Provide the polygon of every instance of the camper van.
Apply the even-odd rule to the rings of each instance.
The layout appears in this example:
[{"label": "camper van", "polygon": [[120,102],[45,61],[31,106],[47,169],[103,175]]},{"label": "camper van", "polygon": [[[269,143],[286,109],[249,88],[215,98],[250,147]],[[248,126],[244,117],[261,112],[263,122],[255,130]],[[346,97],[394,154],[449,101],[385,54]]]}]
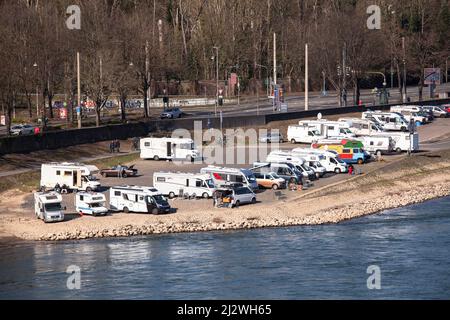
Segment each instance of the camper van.
[{"label": "camper van", "polygon": [[241,183],[245,185],[254,190],[258,189],[258,185],[255,177],[252,171],[247,169],[242,169],[232,168],[213,166],[208,166],[200,170],[200,173],[205,174],[210,174],[213,180],[215,186],[220,187],[230,185],[234,183]]},{"label": "camper van", "polygon": [[113,211],[122,211],[126,213],[132,212],[139,213],[150,213],[152,214],[169,213],[171,208],[167,200],[157,189],[149,187],[139,186],[123,186],[119,187],[110,187],[110,209]]},{"label": "camper van", "polygon": [[422,111],[417,107],[411,107],[411,108],[407,106],[392,106],[390,109],[391,112],[399,113],[400,114],[409,122],[414,121],[414,123],[419,124],[423,124],[428,122],[428,118],[425,116],[418,114]]},{"label": "camper van", "polygon": [[251,171],[258,173],[267,173],[271,172],[275,173],[280,177],[284,179],[287,183],[291,183],[302,184],[303,180],[303,174],[298,170],[294,164],[290,163],[281,163],[275,162],[271,163],[267,162],[254,162]]},{"label": "camper van", "polygon": [[143,159],[152,159],[156,161],[161,159],[172,160],[176,159],[183,160],[192,161],[200,156],[199,152],[196,148],[194,141],[192,139],[184,138],[142,138],[140,141],[140,151],[141,149],[140,157]]},{"label": "camper van", "polygon": [[419,150],[419,135],[417,132],[412,134],[411,133],[399,132],[390,132],[389,135],[392,139],[394,143],[393,150],[394,150],[399,153],[403,151],[406,151],[415,152]]},{"label": "camper van", "polygon": [[280,151],[271,151],[266,158],[266,162],[271,163],[290,163],[296,166],[297,170],[301,172],[303,176],[307,179],[314,180],[319,177],[314,170],[305,164],[306,160],[298,156],[294,155],[290,152]]},{"label": "camper van", "polygon": [[327,137],[333,137],[350,138],[355,137],[355,134],[350,130],[350,126],[344,122],[334,121],[328,121],[324,119],[319,120],[307,120],[299,121],[299,126],[308,126],[313,128],[317,130],[322,136]]},{"label": "camper van", "polygon": [[101,193],[89,192],[78,192],[75,196],[75,203],[76,211],[81,214],[86,214],[96,216],[105,215],[108,213],[108,209],[106,207],[106,199],[105,195]]},{"label": "camper van", "polygon": [[63,210],[66,210],[62,206],[62,197],[59,193],[55,192],[34,192],[35,208],[35,214],[38,219],[42,219],[45,223],[50,222],[59,222],[64,220],[64,215]]},{"label": "camper van", "polygon": [[201,197],[206,198],[212,197],[213,193],[215,190],[214,184],[210,174],[204,174],[173,172],[157,172],[153,174],[153,185],[161,194],[166,195],[171,199],[177,196]]},{"label": "camper van", "polygon": [[374,135],[370,136],[361,136],[356,139],[360,141],[363,143],[364,149],[365,150],[371,153],[379,155],[389,153],[393,151],[395,144],[394,140],[391,137],[387,136],[377,136]]},{"label": "camper van", "polygon": [[385,132],[382,126],[378,123],[368,119],[350,118],[341,118],[337,121],[347,123],[349,126],[351,131],[357,136],[361,136],[370,135],[374,133],[381,133]]},{"label": "camper van", "polygon": [[362,119],[374,119],[382,124],[384,130],[395,131],[407,131],[409,127],[408,121],[400,114],[392,112],[372,111],[367,111],[362,113]]},{"label": "camper van", "polygon": [[40,184],[41,190],[53,189],[57,192],[66,192],[70,190],[76,190],[91,191],[98,190],[101,186],[94,176],[99,170],[96,166],[73,163],[50,163],[41,165],[41,177]]},{"label": "camper van", "polygon": [[287,134],[288,139],[292,144],[299,143],[307,143],[309,144],[318,140],[322,138],[326,138],[320,132],[320,131],[313,127],[296,125],[293,125],[288,127]]},{"label": "camper van", "polygon": [[326,172],[333,172],[338,174],[341,173],[346,173],[348,170],[348,165],[343,161],[338,156],[337,152],[318,149],[308,148],[296,148],[292,150],[292,154],[296,154],[308,160],[311,159],[317,159],[313,156],[316,156],[321,165],[326,169]]},{"label": "camper van", "polygon": [[325,150],[331,150],[336,151],[341,159],[345,162],[350,164],[355,163],[362,164],[366,162],[371,156],[363,150],[363,145],[361,141],[353,140],[348,140],[344,139],[339,143],[332,143],[330,144],[326,142],[322,143],[320,141],[312,146],[313,148],[317,148]]}]

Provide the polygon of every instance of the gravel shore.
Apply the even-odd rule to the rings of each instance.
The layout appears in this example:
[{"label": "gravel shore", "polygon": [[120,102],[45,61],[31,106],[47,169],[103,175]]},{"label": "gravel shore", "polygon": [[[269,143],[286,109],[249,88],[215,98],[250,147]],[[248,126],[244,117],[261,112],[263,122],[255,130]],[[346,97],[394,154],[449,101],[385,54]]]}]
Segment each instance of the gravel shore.
[{"label": "gravel shore", "polygon": [[417,156],[406,158],[364,175],[358,176],[331,186],[311,191],[290,199],[269,204],[260,203],[255,205],[242,206],[238,209],[213,209],[197,211],[181,210],[175,214],[157,216],[138,214],[113,214],[106,217],[85,217],[71,219],[62,223],[46,224],[33,218],[31,212],[24,212],[24,204],[27,194],[18,194],[12,190],[2,195],[0,206],[9,210],[0,214],[0,232],[3,237],[10,236],[28,240],[45,240],[49,241],[112,237],[124,237],[138,235],[221,230],[229,230],[300,225],[315,225],[339,222],[391,209],[450,195],[450,150],[431,156]]}]

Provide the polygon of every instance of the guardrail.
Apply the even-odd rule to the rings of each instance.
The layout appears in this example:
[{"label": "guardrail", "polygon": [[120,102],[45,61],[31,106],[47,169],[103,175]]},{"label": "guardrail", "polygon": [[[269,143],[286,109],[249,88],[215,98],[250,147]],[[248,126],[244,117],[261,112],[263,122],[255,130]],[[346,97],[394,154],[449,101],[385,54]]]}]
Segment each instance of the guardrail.
[{"label": "guardrail", "polygon": [[[194,121],[202,121],[202,128],[206,129],[208,125],[208,118],[196,119],[189,118],[185,119],[166,120],[162,121],[158,120],[151,120],[147,122],[135,122],[126,124],[108,125],[97,127],[64,130],[44,133],[39,135],[8,137],[0,138],[0,155],[15,153],[26,153],[39,150],[54,149],[77,145],[117,139],[125,139],[138,136],[146,136],[150,133],[166,132],[170,132],[176,129],[181,129],[194,130]],[[400,104],[390,104],[379,106],[359,106],[341,107],[316,110],[266,114],[257,116],[251,115],[223,117],[222,127],[227,128],[260,126],[275,121],[281,121],[311,117],[315,116],[320,112],[323,116],[366,111],[367,109],[389,110],[391,106]],[[423,102],[413,102],[407,104],[409,105],[422,105],[420,104],[433,105],[450,103],[450,98],[447,99],[435,100]],[[209,119],[209,125],[214,128],[220,127],[220,120],[217,116]]]}]

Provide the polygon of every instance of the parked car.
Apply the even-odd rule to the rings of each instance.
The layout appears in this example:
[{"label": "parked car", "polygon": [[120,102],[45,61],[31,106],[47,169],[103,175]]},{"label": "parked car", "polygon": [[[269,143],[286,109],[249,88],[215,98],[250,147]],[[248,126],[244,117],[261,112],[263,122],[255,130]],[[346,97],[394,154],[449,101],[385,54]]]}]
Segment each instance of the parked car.
[{"label": "parked car", "polygon": [[240,187],[233,189],[232,199],[231,202],[234,207],[239,207],[240,204],[252,203],[256,203],[256,196],[254,192],[248,187],[246,186],[242,186],[244,187]]},{"label": "parked car", "polygon": [[279,189],[283,189],[286,188],[286,183],[284,179],[279,176],[275,173],[274,172],[264,173],[263,173],[258,172],[254,174],[259,187],[266,188],[271,188],[275,190]]},{"label": "parked car", "polygon": [[441,105],[441,109],[445,110],[447,113],[450,113],[450,104],[443,104],[445,105]]},{"label": "parked car", "polygon": [[282,134],[280,133],[268,133],[264,135],[263,135],[259,138],[259,142],[264,143],[282,143],[284,142],[284,138]]},{"label": "parked car", "polygon": [[441,108],[437,106],[423,106],[422,108],[425,110],[431,110],[433,113],[434,117],[439,117],[443,118],[448,116],[448,112],[443,108]]},{"label": "parked car", "polygon": [[136,176],[138,174],[138,170],[134,168],[134,165],[129,166],[122,166],[118,165],[120,166],[114,166],[110,168],[101,170],[100,173],[103,177],[117,177],[119,176],[124,178],[132,176]]},{"label": "parked car", "polygon": [[160,118],[163,119],[165,118],[172,119],[180,118],[182,114],[182,110],[180,108],[176,107],[174,108],[166,109],[165,111],[161,113]]},{"label": "parked car", "polygon": [[11,127],[11,134],[14,135],[19,135],[34,134],[34,127],[30,125],[26,124],[24,125],[15,125]]}]

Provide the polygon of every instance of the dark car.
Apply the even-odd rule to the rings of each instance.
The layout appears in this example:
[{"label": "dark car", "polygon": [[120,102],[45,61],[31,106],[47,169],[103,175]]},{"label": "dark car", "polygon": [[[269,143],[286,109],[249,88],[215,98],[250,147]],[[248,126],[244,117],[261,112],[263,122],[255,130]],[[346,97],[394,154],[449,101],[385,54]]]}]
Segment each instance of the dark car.
[{"label": "dark car", "polygon": [[134,168],[134,165],[129,166],[122,166],[118,165],[120,166],[114,166],[108,169],[101,169],[100,174],[104,177],[120,177],[127,178],[125,177],[135,176],[138,174],[138,170]]}]

